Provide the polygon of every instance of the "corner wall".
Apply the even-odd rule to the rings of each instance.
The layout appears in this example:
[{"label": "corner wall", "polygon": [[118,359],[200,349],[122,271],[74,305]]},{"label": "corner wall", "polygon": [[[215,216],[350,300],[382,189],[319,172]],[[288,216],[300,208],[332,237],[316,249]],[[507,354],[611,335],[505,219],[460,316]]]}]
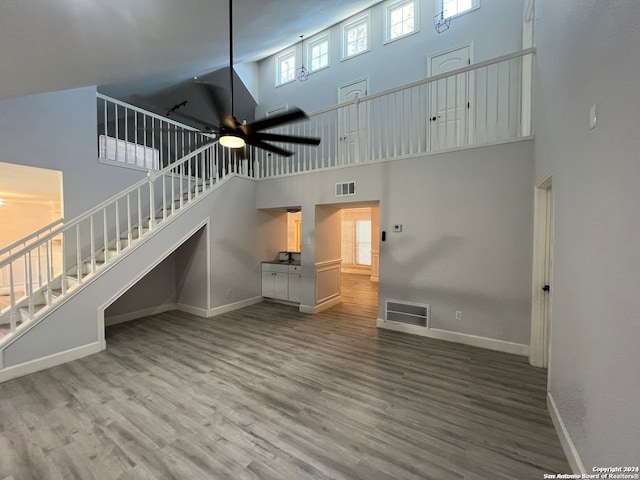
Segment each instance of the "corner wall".
[{"label": "corner wall", "polygon": [[[637,245],[640,234],[640,99],[639,67],[640,63],[640,6],[636,0],[622,0],[614,2],[571,0],[538,0],[536,4],[535,35],[537,45],[535,99],[536,121],[535,160],[537,181],[552,173],[555,202],[554,260],[550,368],[550,392],[566,432],[558,431],[569,447],[568,456],[576,472],[592,473],[592,467],[640,466],[640,415],[638,405],[640,394],[640,349],[638,343],[640,336],[640,250]],[[589,130],[589,109],[597,104],[597,127]]]}]

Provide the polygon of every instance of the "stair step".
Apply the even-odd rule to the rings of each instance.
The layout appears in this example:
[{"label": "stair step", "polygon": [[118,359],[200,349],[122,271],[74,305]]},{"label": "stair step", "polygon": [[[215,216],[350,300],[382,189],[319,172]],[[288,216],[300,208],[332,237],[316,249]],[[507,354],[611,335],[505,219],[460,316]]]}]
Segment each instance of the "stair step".
[{"label": "stair step", "polygon": [[108,249],[106,252],[106,256],[104,250],[100,251],[96,256],[96,260],[99,261],[104,262],[106,258],[107,261],[117,257],[117,250],[115,249]]},{"label": "stair step", "polygon": [[33,319],[37,313],[43,309],[48,305],[45,304],[35,304],[34,307],[34,313],[33,318],[29,313],[29,307],[23,307],[19,308],[19,323],[24,323],[29,321]]}]

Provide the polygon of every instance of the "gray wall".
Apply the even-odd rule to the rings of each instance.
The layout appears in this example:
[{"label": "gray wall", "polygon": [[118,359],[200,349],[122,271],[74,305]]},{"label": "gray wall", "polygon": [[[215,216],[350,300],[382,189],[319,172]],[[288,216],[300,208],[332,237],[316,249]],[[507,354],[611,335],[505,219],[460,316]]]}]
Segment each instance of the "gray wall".
[{"label": "gray wall", "polygon": [[[342,198],[347,202],[380,201],[380,229],[387,231],[387,241],[380,244],[380,319],[386,298],[429,303],[432,307],[432,323],[434,328],[476,335],[523,344],[529,344],[530,321],[532,220],[533,141],[521,142],[447,153],[258,182],[258,208],[270,208],[301,203],[303,214],[302,274],[308,281],[313,273],[313,262],[316,255],[316,204],[338,204],[342,200],[334,196],[335,182],[355,180],[357,195]],[[313,297],[313,284],[306,280],[303,284],[303,301]],[[403,233],[392,233],[391,226],[397,223],[403,224]],[[462,311],[462,320],[455,320],[456,310]]]},{"label": "gray wall", "polygon": [[98,164],[97,159],[97,132],[96,91],[95,87],[76,89],[0,100],[0,162],[4,162],[59,170],[63,172],[64,217],[70,220],[142,178],[143,172]]},{"label": "gray wall", "polygon": [[[435,0],[422,0],[420,12],[421,23],[420,32],[384,45],[384,1],[371,8],[371,51],[342,62],[342,25],[335,25],[330,28],[330,67],[310,75],[306,82],[295,81],[275,88],[275,55],[259,62],[260,82],[260,99],[256,116],[263,116],[265,112],[282,105],[297,106],[310,113],[336,104],[338,87],[346,83],[368,77],[370,93],[378,92],[427,77],[427,60],[429,55],[468,44],[473,43],[476,62],[520,50],[522,46],[522,25],[524,0],[481,0],[480,8],[452,20],[451,29],[438,35],[433,26],[433,17],[436,13]],[[297,66],[300,65],[301,45],[297,44]]]},{"label": "gray wall", "polygon": [[[615,2],[538,0],[536,4],[537,82],[535,95],[536,117],[535,159],[537,181],[552,173],[555,199],[555,227],[550,374],[550,389],[567,429],[587,472],[594,466],[640,465],[640,415],[638,405],[640,394],[640,349],[637,344],[640,337],[640,250],[637,245],[640,234],[640,128],[640,86],[639,79],[640,49],[640,9],[637,0],[622,0]],[[594,130],[589,130],[588,113],[594,102],[598,109],[598,124]]]},{"label": "gray wall", "polygon": [[170,280],[175,280],[176,296],[176,300],[178,304],[184,305],[205,310],[208,308],[208,303],[207,290],[209,282],[207,277],[209,270],[209,257],[208,252],[209,248],[207,227],[204,227],[182,245],[174,252],[175,260],[175,279]]},{"label": "gray wall", "polygon": [[172,254],[158,265],[127,291],[111,305],[105,311],[105,323],[109,325],[108,318],[124,314],[135,312],[154,307],[165,305],[172,305],[176,303],[176,269],[175,254]]}]

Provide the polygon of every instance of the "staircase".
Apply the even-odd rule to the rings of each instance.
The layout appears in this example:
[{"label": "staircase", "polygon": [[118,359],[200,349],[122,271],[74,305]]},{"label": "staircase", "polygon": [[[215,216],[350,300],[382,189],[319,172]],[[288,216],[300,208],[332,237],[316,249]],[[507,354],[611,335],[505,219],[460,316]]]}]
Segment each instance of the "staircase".
[{"label": "staircase", "polygon": [[[156,172],[149,171],[147,177],[78,217],[57,227],[0,261],[0,271],[10,279],[8,293],[0,307],[0,366],[2,369],[5,350],[56,309],[117,264],[137,246],[150,240],[160,231],[220,185],[230,176],[246,176],[248,172],[239,171],[239,164],[231,161],[222,154],[216,142],[197,149],[176,162]],[[55,245],[60,245],[62,253],[59,261],[54,261],[52,253]],[[20,285],[17,281],[18,273],[25,279]]]}]

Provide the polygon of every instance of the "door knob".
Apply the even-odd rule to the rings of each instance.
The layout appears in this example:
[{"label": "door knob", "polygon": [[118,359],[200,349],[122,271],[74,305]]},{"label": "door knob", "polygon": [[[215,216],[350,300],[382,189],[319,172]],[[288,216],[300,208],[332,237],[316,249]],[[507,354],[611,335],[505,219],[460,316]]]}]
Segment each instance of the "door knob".
[{"label": "door knob", "polygon": [[543,291],[546,292],[550,292],[550,285],[544,285],[542,288]]}]

